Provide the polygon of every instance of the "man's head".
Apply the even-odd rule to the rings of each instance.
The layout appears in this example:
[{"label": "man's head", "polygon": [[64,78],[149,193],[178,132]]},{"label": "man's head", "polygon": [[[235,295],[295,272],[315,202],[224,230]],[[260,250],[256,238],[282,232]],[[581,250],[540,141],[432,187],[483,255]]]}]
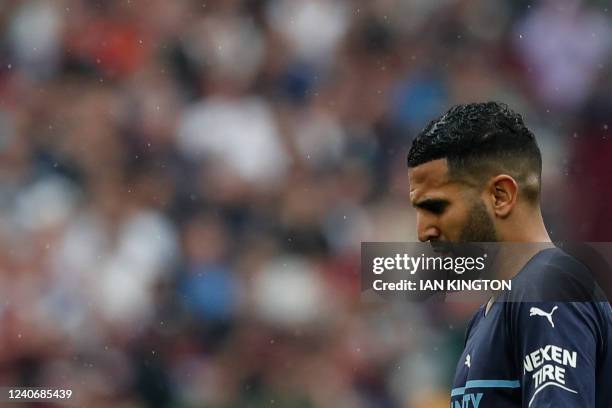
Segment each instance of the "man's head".
[{"label": "man's head", "polygon": [[533,134],[525,125],[520,115],[509,109],[505,104],[493,102],[456,105],[440,118],[431,122],[414,140],[408,156],[411,201],[417,212],[417,228],[420,241],[443,240],[455,242],[491,242],[515,239],[520,224],[540,215],[539,205],[541,176],[541,155]]}]

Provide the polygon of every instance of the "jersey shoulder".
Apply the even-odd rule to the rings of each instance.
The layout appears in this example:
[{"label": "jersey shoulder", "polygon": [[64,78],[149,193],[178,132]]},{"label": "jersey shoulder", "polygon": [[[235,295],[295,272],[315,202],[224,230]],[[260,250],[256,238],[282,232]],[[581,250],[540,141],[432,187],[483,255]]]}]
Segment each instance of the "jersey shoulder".
[{"label": "jersey shoulder", "polygon": [[604,301],[605,297],[589,269],[582,262],[558,248],[551,248],[542,251],[534,256],[512,280],[512,289],[509,293],[509,300],[515,302],[581,302]]}]

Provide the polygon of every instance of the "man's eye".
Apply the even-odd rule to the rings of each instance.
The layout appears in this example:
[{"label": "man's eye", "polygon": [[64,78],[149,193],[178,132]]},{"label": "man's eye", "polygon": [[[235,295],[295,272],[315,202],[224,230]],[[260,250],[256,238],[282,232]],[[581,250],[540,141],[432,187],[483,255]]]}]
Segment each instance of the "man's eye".
[{"label": "man's eye", "polygon": [[447,203],[429,203],[423,208],[427,211],[432,213],[436,215],[439,215],[443,213],[447,206]]}]

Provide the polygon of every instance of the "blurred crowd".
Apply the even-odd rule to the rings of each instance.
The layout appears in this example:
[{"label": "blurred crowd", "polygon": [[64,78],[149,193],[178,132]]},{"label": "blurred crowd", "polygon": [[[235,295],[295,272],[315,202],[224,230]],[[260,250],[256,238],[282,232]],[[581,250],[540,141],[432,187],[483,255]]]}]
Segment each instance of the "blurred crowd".
[{"label": "blurred crowd", "polygon": [[544,155],[543,214],[554,239],[610,241],[612,127],[612,12],[607,1],[549,0],[537,1],[465,0],[107,0],[2,1],[0,12],[0,385],[64,387],[74,390],[77,407],[448,407],[449,384],[462,344],[465,325],[475,306],[470,304],[423,306],[393,303],[370,305],[360,302],[359,261],[361,241],[416,241],[414,213],[409,204],[405,157],[413,136],[430,120],[457,103],[500,99],[522,114],[537,137]]}]

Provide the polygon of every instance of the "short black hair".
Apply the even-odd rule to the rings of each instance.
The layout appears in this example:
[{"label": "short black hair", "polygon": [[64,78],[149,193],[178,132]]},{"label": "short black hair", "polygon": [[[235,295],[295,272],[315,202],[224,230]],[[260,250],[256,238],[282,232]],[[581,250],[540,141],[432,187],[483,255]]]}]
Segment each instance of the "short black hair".
[{"label": "short black hair", "polygon": [[510,109],[506,104],[498,102],[487,102],[459,105],[454,106],[439,118],[430,122],[414,139],[407,157],[408,168],[415,167],[433,160],[447,158],[451,177],[467,179],[473,182],[481,182],[487,177],[503,172],[513,177],[519,185],[519,189],[529,201],[535,203],[539,200],[540,193],[542,158],[534,135],[525,125],[521,115]]}]

